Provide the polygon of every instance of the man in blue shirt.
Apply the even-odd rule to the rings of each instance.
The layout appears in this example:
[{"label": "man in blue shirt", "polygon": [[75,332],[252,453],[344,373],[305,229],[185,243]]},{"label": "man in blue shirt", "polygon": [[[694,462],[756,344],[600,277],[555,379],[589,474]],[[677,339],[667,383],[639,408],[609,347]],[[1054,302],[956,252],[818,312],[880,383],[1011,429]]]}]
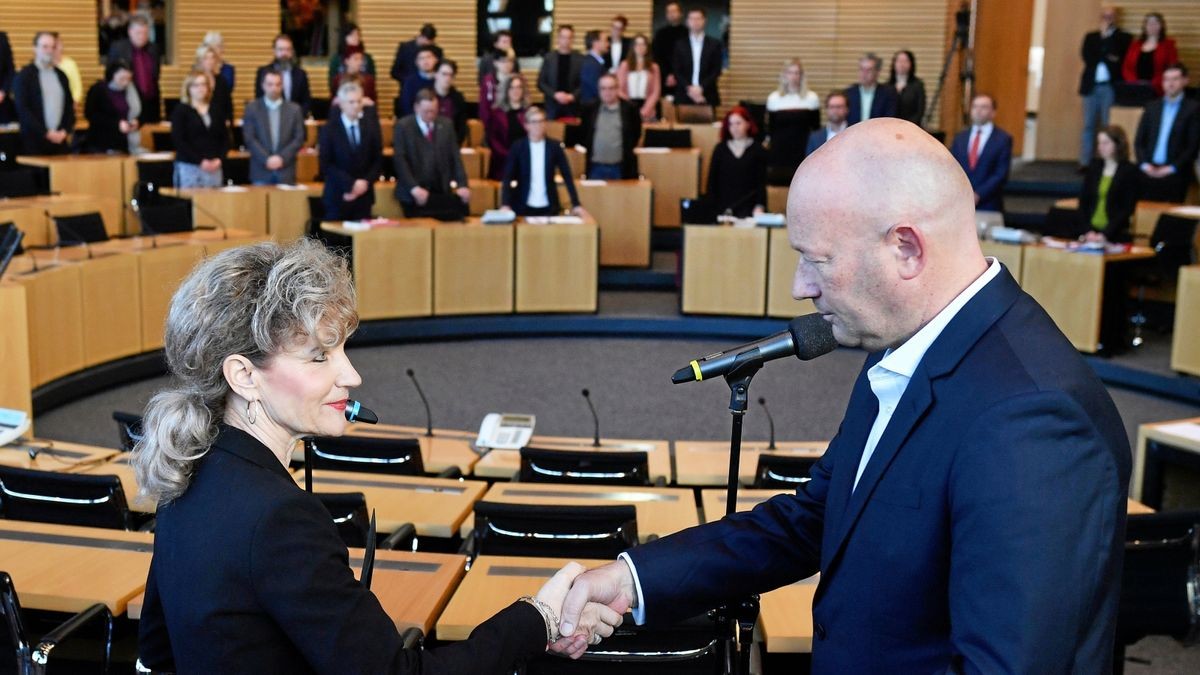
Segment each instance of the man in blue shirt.
[{"label": "man in blue shirt", "polygon": [[1187,67],[1177,62],[1167,67],[1163,74],[1163,97],[1146,105],[1135,136],[1134,147],[1141,174],[1140,199],[1156,201],[1183,202],[1194,173],[1193,166],[1200,144],[1200,103],[1185,98],[1183,93],[1188,81]]}]

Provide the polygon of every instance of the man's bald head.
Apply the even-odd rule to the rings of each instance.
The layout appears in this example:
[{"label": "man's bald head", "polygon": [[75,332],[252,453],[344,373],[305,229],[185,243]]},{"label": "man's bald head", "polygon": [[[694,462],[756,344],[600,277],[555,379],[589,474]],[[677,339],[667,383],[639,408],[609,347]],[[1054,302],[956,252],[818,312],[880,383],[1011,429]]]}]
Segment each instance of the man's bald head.
[{"label": "man's bald head", "polygon": [[874,349],[897,346],[913,334],[986,269],[976,236],[973,191],[966,176],[947,150],[919,127],[901,119],[881,118],[858,124],[835,136],[801,164],[791,184],[788,203],[789,239],[801,255],[794,287],[796,298],[810,297],[834,325],[835,334],[843,344]]}]

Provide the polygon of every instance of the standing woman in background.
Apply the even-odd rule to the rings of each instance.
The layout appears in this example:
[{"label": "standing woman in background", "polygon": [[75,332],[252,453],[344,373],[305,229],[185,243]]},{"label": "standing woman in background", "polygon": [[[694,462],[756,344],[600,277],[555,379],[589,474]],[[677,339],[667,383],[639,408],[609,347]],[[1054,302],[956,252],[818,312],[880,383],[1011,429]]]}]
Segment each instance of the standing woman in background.
[{"label": "standing woman in background", "polygon": [[202,44],[210,47],[215,51],[218,63],[217,68],[217,73],[227,86],[231,93],[235,88],[235,67],[224,60],[224,43],[222,34],[217,31],[208,31],[203,38]]},{"label": "standing woman in background", "polygon": [[916,67],[915,56],[911,50],[898,50],[892,57],[889,84],[896,89],[898,96],[897,116],[922,127],[926,111],[926,94],[923,81],[916,76]]},{"label": "standing woman in background", "polygon": [[772,112],[788,110],[818,110],[820,106],[819,96],[808,87],[803,64],[799,58],[794,58],[785,62],[779,76],[779,85],[778,89],[770,93],[767,99],[766,106],[767,111]]},{"label": "standing woman in background", "polygon": [[376,74],[375,65],[372,56],[366,52],[360,29],[355,23],[347,23],[344,27],[340,37],[337,49],[331,57],[329,62],[328,79],[330,91],[336,91],[337,87],[334,82],[336,76],[345,71],[344,64],[345,55],[353,48],[364,53],[364,63],[362,67],[362,72],[374,78]]},{"label": "standing woman in background", "polygon": [[492,67],[481,79],[479,92],[478,117],[482,124],[487,127],[489,118],[494,111],[502,90],[507,80],[515,71],[515,62],[510,54],[496,49],[488,57],[492,62]]},{"label": "standing woman in background", "polygon": [[526,136],[525,123],[525,113],[531,104],[524,76],[519,73],[513,73],[507,80],[502,88],[494,108],[486,123],[485,136],[491,155],[489,171],[489,179],[498,180],[503,178],[508,159],[509,151],[515,141]]},{"label": "standing woman in background", "polygon": [[1165,68],[1179,60],[1175,41],[1167,36],[1167,30],[1165,19],[1161,13],[1152,12],[1145,15],[1141,34],[1131,42],[1123,63],[1123,79],[1128,83],[1139,84],[1152,88],[1155,95],[1146,99],[1163,96],[1162,78]]},{"label": "standing woman in background", "polygon": [[658,107],[661,96],[661,77],[658,64],[654,62],[649,41],[645,35],[639,33],[633,38],[631,50],[618,67],[617,74],[621,98],[628,100],[638,108],[642,122],[651,122],[657,119],[659,115]]},{"label": "standing woman in background", "polygon": [[212,76],[205,71],[195,70],[184,79],[179,106],[175,106],[171,116],[171,136],[175,148],[174,183],[177,188],[202,187],[220,187],[223,183],[223,159],[228,151],[230,140],[227,128],[228,120],[222,118],[220,110],[211,105]]},{"label": "standing woman in background", "polygon": [[227,125],[232,124],[234,107],[233,109],[232,93],[230,87],[220,75],[221,63],[219,55],[216,49],[203,43],[197,48],[194,69],[199,70],[209,75],[213,87],[210,99],[210,107],[216,110]]},{"label": "standing woman in background", "polygon": [[119,60],[110,60],[106,66],[104,80],[98,81],[88,90],[85,105],[85,116],[88,121],[85,148],[90,152],[134,153],[140,149],[140,136],[138,118],[141,111],[140,97],[132,83],[132,69],[129,63]]},{"label": "standing woman in background", "polygon": [[1136,208],[1139,184],[1139,170],[1130,160],[1130,144],[1124,131],[1120,126],[1110,125],[1099,130],[1096,141],[1097,156],[1088,166],[1079,200],[1078,214],[1087,232],[1080,238],[1086,241],[1125,243],[1131,241],[1130,224]]},{"label": "standing woman in background", "polygon": [[706,197],[717,214],[728,214],[740,218],[762,213],[767,203],[766,175],[768,162],[766,151],[755,139],[757,130],[747,109],[739,105],[728,112],[723,121],[721,132],[721,141],[714,149],[709,170]]}]

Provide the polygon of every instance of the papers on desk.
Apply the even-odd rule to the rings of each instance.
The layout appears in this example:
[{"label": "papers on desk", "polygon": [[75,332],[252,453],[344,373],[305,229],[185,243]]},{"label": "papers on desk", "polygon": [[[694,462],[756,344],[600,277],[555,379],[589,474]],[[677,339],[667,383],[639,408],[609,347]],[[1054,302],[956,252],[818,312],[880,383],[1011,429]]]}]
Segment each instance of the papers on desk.
[{"label": "papers on desk", "polygon": [[515,221],[516,215],[513,211],[505,209],[487,209],[481,217],[482,224],[509,224]]},{"label": "papers on desk", "polygon": [[360,221],[343,221],[341,226],[344,229],[351,231],[366,231],[371,229],[371,223],[367,221],[358,220]]},{"label": "papers on desk", "polygon": [[136,156],[136,160],[157,161],[172,160],[174,156],[172,152],[146,152]]},{"label": "papers on desk", "polygon": [[220,191],[230,193],[245,193],[250,191],[247,187],[235,185],[230,185],[219,188]]},{"label": "papers on desk", "polygon": [[525,222],[530,225],[546,225],[550,224],[567,225],[582,225],[585,221],[580,217],[567,215],[565,216],[533,216],[525,218]]},{"label": "papers on desk", "polygon": [[1164,433],[1184,438],[1196,442],[1200,442],[1200,424],[1189,422],[1175,422],[1177,423],[1164,424],[1155,426],[1155,430]]},{"label": "papers on desk", "polygon": [[765,212],[755,216],[754,221],[756,225],[766,227],[783,227],[786,223],[785,215],[780,213],[767,213]]},{"label": "papers on desk", "polygon": [[579,181],[579,185],[589,187],[602,187],[607,185],[607,181],[599,179],[583,179]]},{"label": "papers on desk", "polygon": [[1045,247],[1073,252],[1095,254],[1117,254],[1130,252],[1133,248],[1131,244],[1091,242],[1083,242],[1050,237],[1042,237],[1041,242]]},{"label": "papers on desk", "polygon": [[307,191],[308,187],[304,185],[278,184],[276,187],[281,190],[286,191]]},{"label": "papers on desk", "polygon": [[640,147],[634,149],[635,153],[640,154],[669,154],[672,148],[662,147]]},{"label": "papers on desk", "polygon": [[1170,215],[1192,218],[1200,218],[1200,206],[1180,206],[1171,209],[1166,212]]}]

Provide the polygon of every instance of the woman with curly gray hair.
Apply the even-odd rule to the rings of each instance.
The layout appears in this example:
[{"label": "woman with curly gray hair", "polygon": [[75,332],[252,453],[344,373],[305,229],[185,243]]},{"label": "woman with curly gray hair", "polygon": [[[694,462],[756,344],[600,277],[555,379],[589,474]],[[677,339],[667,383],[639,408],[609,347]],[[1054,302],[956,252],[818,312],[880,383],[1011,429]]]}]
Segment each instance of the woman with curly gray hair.
[{"label": "woman with curly gray hair", "polygon": [[355,580],[343,545],[328,512],[316,497],[299,488],[287,470],[293,448],[306,435],[342,435],[349,392],[362,381],[345,353],[344,342],[357,326],[354,289],[345,261],[315,241],[305,240],[283,247],[271,242],[231,249],[204,261],[185,280],[170,303],[165,336],[165,355],[173,382],[151,399],[144,416],[144,434],[132,457],[142,491],[158,502],[157,527],[140,628],[139,649],[142,663],[150,668],[185,673],[287,672],[292,673],[416,673],[511,672],[517,662],[548,649],[575,655],[592,639],[610,634],[621,618],[606,607],[592,606],[592,630],[559,637],[556,618],[571,581],[584,568],[572,562],[549,581],[535,598],[522,598],[476,628],[468,640],[433,651],[406,650],[394,625],[374,595]]}]

